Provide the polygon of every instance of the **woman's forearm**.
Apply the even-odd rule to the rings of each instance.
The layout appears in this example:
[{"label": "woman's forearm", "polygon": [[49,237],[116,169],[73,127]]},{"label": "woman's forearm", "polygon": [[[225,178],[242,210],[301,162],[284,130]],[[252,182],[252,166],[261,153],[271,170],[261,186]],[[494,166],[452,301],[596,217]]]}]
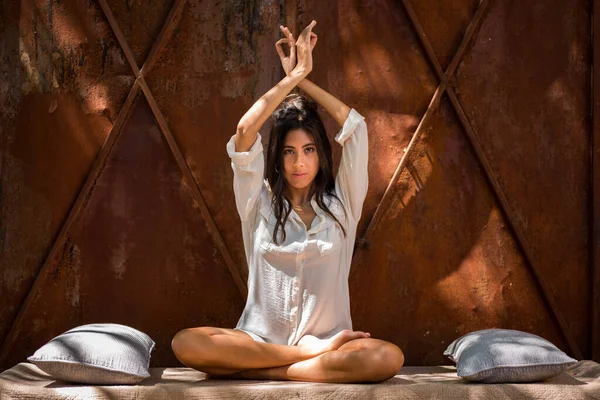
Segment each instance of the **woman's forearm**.
[{"label": "woman's forearm", "polygon": [[234,141],[235,143],[236,151],[241,152],[249,150],[255,141],[259,130],[266,120],[275,110],[296,85],[304,79],[307,74],[298,72],[285,77],[259,99],[252,106],[239,121]]},{"label": "woman's forearm", "polygon": [[325,109],[337,122],[341,126],[343,126],[350,112],[350,108],[337,98],[307,79],[303,79],[298,85],[298,86]]}]

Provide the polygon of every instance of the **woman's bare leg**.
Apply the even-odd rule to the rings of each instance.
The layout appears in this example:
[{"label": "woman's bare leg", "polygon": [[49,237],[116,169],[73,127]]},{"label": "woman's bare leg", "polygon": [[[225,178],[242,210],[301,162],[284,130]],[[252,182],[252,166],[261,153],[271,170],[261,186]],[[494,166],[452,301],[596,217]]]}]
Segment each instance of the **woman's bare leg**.
[{"label": "woman's bare leg", "polygon": [[237,330],[212,327],[197,327],[183,330],[177,333],[172,341],[172,348],[177,358],[187,366],[211,374],[220,374],[254,368],[264,368],[285,365],[306,359],[297,348],[284,345],[267,344],[255,341],[247,333]]},{"label": "woman's bare leg", "polygon": [[[304,346],[293,346],[263,343],[255,341],[245,332],[230,329],[210,327],[201,327],[197,328],[185,329],[176,334],[172,342],[172,348],[177,358],[184,364],[190,367],[212,375],[222,375],[250,369],[272,368],[292,364],[318,356],[328,350]],[[337,336],[332,346],[339,348],[342,344],[359,337],[365,337],[363,332],[355,332],[347,331]]]},{"label": "woman's bare leg", "polygon": [[370,338],[363,338],[350,341],[341,346],[338,350],[331,351],[310,359],[279,367],[247,370],[219,377],[226,379],[254,379],[287,380],[323,382],[353,383],[366,382],[380,382],[390,378],[397,374],[403,365],[404,361],[404,356],[401,350],[395,345],[389,342]]}]

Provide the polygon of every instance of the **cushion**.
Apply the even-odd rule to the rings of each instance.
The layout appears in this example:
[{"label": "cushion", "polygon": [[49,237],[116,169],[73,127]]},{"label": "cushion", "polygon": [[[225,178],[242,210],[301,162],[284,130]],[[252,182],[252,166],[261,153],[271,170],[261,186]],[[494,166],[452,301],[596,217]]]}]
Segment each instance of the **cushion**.
[{"label": "cushion", "polygon": [[54,378],[72,382],[95,384],[135,384],[150,376],[148,370],[150,359],[150,355],[156,343],[146,334],[127,326],[116,324],[90,324],[74,328],[54,338],[35,352],[28,360]]},{"label": "cushion", "polygon": [[457,339],[449,345],[444,354],[456,363],[458,376],[471,381],[478,381],[486,383],[523,382],[534,382],[555,376],[561,373],[569,366],[577,362],[548,341],[536,335],[516,330],[500,329],[487,329],[470,333]]}]

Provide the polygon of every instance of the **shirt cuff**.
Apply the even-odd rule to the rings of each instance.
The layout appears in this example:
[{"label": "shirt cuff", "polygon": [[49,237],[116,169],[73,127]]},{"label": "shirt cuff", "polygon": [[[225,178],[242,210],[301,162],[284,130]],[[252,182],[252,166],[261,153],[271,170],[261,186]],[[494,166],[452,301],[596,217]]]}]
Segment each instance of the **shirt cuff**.
[{"label": "shirt cuff", "polygon": [[261,138],[261,135],[258,133],[255,141],[251,148],[247,151],[243,152],[235,152],[235,143],[234,141],[235,135],[231,137],[227,145],[227,150],[228,154],[231,159],[233,164],[237,166],[242,167],[250,165],[257,156],[262,153],[263,149]]},{"label": "shirt cuff", "polygon": [[364,120],[364,117],[360,114],[353,108],[352,108],[340,132],[336,135],[335,140],[342,146],[346,140],[353,134],[356,127],[360,122]]}]

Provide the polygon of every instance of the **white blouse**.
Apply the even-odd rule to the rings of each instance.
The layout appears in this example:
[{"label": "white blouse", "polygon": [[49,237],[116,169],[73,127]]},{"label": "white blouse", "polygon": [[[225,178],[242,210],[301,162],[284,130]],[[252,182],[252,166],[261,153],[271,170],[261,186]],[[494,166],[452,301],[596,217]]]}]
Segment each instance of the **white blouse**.
[{"label": "white blouse", "polygon": [[341,162],[335,181],[335,193],[340,199],[346,211],[347,219],[338,202],[330,198],[324,199],[330,210],[346,228],[346,237],[336,222],[318,206],[314,195],[310,203],[317,214],[308,230],[293,208],[285,225],[286,240],[278,245],[272,242],[273,230],[276,221],[271,209],[271,192],[267,181],[264,177],[264,164],[263,149],[260,133],[250,150],[246,152],[236,152],[233,136],[228,143],[227,148],[234,174],[234,191],[237,209],[241,219],[244,245],[249,269],[247,302],[235,329],[246,332],[256,340],[269,343],[296,345],[302,336],[309,334],[322,339],[329,338],[344,329],[352,329],[349,298],[348,279],[357,226],[368,187],[368,134],[364,118],[352,108],[342,128],[334,139],[343,146]]}]

